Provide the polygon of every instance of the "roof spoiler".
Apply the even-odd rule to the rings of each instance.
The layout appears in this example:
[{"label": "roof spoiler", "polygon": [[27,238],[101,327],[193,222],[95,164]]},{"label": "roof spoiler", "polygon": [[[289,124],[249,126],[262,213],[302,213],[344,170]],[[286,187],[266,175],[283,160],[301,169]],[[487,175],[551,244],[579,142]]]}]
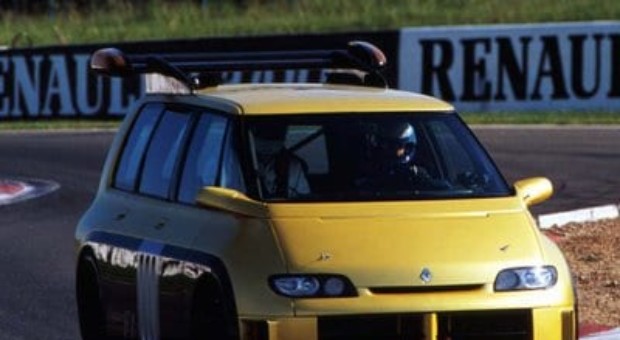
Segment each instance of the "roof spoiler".
[{"label": "roof spoiler", "polygon": [[[110,76],[123,77],[139,74],[154,73],[173,78],[180,82],[191,91],[202,88],[218,85],[221,81],[219,73],[227,71],[278,70],[311,69],[340,69],[361,71],[364,75],[357,78],[359,84],[368,86],[387,87],[387,82],[381,72],[388,61],[383,52],[373,44],[363,41],[353,41],[348,43],[346,49],[239,52],[207,53],[135,54],[126,55],[121,50],[114,48],[105,48],[95,51],[91,57],[90,66],[91,70],[99,74]],[[351,79],[351,77],[328,77],[328,82],[351,82],[343,79]]]}]

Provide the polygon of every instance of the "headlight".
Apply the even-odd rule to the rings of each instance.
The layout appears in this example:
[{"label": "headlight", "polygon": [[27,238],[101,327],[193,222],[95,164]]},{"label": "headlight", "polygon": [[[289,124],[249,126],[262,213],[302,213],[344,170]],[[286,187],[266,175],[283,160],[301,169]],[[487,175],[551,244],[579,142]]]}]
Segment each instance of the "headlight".
[{"label": "headlight", "polygon": [[538,289],[544,289],[549,288],[555,285],[557,281],[557,270],[552,266],[540,266],[538,267],[532,267],[512,268],[503,270],[497,275],[494,286],[495,291],[533,290]]},{"label": "headlight", "polygon": [[329,274],[292,274],[290,275],[274,275],[269,278],[269,283],[272,290],[277,294],[293,298],[346,297],[357,296],[356,291],[349,279],[341,275]]}]

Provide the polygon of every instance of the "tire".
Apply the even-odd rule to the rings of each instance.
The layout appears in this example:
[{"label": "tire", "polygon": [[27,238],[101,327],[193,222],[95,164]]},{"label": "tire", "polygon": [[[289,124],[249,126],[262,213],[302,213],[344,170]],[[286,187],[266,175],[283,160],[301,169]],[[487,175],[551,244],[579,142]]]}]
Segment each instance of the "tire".
[{"label": "tire", "polygon": [[96,262],[91,255],[85,255],[80,260],[76,275],[76,295],[78,307],[79,322],[81,335],[83,340],[101,340],[106,339],[105,328],[105,321],[98,280],[98,274]]},{"label": "tire", "polygon": [[216,340],[228,340],[236,338],[232,335],[231,318],[227,310],[223,294],[216,280],[209,278],[201,278],[198,282],[195,289],[192,308],[191,329],[191,340],[198,340],[211,339]]}]

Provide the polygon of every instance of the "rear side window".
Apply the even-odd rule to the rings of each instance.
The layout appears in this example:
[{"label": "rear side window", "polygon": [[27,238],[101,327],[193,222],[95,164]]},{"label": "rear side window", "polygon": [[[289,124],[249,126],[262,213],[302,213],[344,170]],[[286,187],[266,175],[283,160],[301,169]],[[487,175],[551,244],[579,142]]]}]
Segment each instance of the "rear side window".
[{"label": "rear side window", "polygon": [[185,113],[170,111],[166,111],[154,134],[152,141],[149,146],[147,151],[139,190],[141,193],[162,198],[169,197],[171,187],[177,167],[179,163],[179,158],[188,132],[191,115]]},{"label": "rear side window", "polygon": [[135,189],[136,183],[142,162],[144,153],[154,129],[163,111],[163,106],[158,104],[149,104],[144,107],[133,127],[128,138],[117,168],[114,180],[114,187],[124,190],[131,191]]},{"label": "rear side window", "polygon": [[193,204],[200,189],[206,186],[220,186],[245,191],[242,169],[239,163],[235,134],[231,126],[231,121],[227,116],[211,113],[200,113],[196,108],[155,104],[149,104],[143,108],[129,133],[114,176],[113,186],[119,189],[158,198],[177,201],[188,204]]},{"label": "rear side window", "polygon": [[218,177],[218,171],[222,157],[223,143],[228,123],[227,119],[221,116],[209,114],[202,114],[191,142],[183,172],[182,174],[178,200],[185,203],[194,203],[197,194],[201,187],[216,184]]}]

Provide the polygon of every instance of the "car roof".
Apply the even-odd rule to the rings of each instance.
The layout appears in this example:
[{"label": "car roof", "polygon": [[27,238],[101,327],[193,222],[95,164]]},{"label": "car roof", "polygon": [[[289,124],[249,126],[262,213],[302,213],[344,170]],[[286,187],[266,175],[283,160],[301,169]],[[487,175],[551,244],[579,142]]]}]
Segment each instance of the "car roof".
[{"label": "car roof", "polygon": [[454,112],[453,106],[445,102],[435,98],[411,92],[389,89],[359,86],[320,84],[258,84],[222,85],[198,91],[194,95],[204,100],[217,102],[221,105],[228,101],[229,112],[238,114],[251,115],[295,114],[306,113],[321,114],[332,113],[423,112]]}]

